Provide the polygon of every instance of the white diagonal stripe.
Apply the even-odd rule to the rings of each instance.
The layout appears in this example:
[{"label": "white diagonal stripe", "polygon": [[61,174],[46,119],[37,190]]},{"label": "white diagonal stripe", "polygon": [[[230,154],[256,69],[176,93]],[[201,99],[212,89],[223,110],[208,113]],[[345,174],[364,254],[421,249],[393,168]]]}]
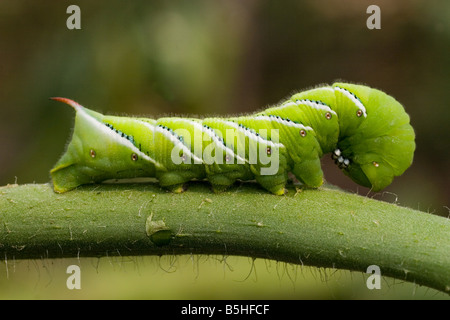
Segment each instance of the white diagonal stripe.
[{"label": "white diagonal stripe", "polygon": [[223,121],[225,124],[230,126],[244,133],[244,135],[251,139],[260,143],[265,143],[271,146],[271,147],[275,147],[279,148],[284,147],[283,144],[279,143],[275,143],[269,140],[264,139],[259,135],[243,127],[240,127],[237,123],[230,121]]},{"label": "white diagonal stripe", "polygon": [[125,138],[121,136],[114,131],[109,128],[103,123],[99,121],[90,115],[85,111],[83,107],[77,109],[77,113],[99,130],[111,138],[116,142],[128,148],[135,153],[140,157],[155,164],[156,164],[156,161],[144,153],[139,150],[132,142]]},{"label": "white diagonal stripe", "polygon": [[293,127],[309,131],[313,131],[313,128],[309,127],[310,126],[305,126],[302,124],[291,121],[289,121],[285,119],[280,118],[276,116],[257,116],[253,119],[256,120],[260,120],[276,122],[281,124],[285,126]]},{"label": "white diagonal stripe", "polygon": [[[182,122],[186,122],[194,126],[195,128],[196,129],[206,133],[213,141],[219,148],[225,151],[227,155],[231,155],[239,160],[239,161],[244,162],[248,162],[247,160],[241,157],[234,152],[234,150],[226,146],[223,141],[218,137],[214,130],[208,127],[203,126],[199,122],[181,118],[179,119],[174,119],[175,121]],[[215,119],[218,120],[220,119]]]},{"label": "white diagonal stripe", "polygon": [[323,110],[331,113],[335,115],[337,115],[335,111],[333,110],[328,106],[319,102],[307,99],[296,100],[297,105],[301,104],[302,105],[306,105],[315,109],[319,110]]},{"label": "white diagonal stripe", "polygon": [[364,117],[367,117],[366,109],[360,100],[354,95],[349,91],[346,89],[345,89],[337,86],[333,89],[339,91],[351,100],[355,105],[358,108],[363,112]]},{"label": "white diagonal stripe", "polygon": [[219,139],[219,138],[212,129],[204,127],[203,128],[203,132],[207,133],[211,138],[214,141],[215,145],[220,146],[218,147],[226,152],[226,154],[231,155],[236,158],[241,162],[249,162],[244,158],[243,158],[234,152],[234,150],[233,150],[225,145],[224,145],[223,141]]},{"label": "white diagonal stripe", "polygon": [[193,159],[194,159],[195,163],[203,163],[203,160],[197,157],[183,142],[179,140],[177,135],[174,133],[169,132],[168,130],[163,128],[159,126],[155,126],[155,131],[157,131],[164,135],[167,139],[175,145],[180,145],[183,152],[184,153],[188,155]]}]

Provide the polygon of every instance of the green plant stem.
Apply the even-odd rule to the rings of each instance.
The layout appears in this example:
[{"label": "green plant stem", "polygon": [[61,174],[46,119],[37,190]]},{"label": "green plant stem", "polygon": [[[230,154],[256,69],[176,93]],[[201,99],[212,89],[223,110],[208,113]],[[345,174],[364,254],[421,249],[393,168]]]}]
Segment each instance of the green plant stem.
[{"label": "green plant stem", "polygon": [[49,185],[43,184],[0,187],[0,255],[6,259],[22,259],[128,255],[201,254],[237,255],[322,267],[366,271],[369,265],[379,265],[382,275],[417,283],[449,293],[450,287],[450,220],[445,218],[325,187],[315,190],[295,190],[292,186],[287,196],[276,196],[269,194],[256,185],[247,183],[220,194],[212,193],[206,183],[192,183],[186,193],[173,194],[160,189],[155,183],[143,184],[107,184],[87,186],[64,194],[55,194]]}]

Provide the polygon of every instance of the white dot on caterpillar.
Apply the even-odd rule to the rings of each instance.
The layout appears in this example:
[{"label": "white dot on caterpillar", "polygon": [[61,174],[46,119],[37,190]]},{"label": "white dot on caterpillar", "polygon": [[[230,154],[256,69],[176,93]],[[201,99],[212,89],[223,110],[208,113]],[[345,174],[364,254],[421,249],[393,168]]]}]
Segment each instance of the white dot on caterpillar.
[{"label": "white dot on caterpillar", "polygon": [[95,150],[91,149],[90,151],[90,155],[93,159],[94,158],[96,157],[96,153]]},{"label": "white dot on caterpillar", "polygon": [[372,162],[375,167],[379,167],[379,163],[374,161]]},{"label": "white dot on caterpillar", "polygon": [[271,147],[267,147],[266,151],[267,155],[271,155]]},{"label": "white dot on caterpillar", "polygon": [[138,155],[136,153],[132,153],[131,157],[132,161],[137,161],[138,159]]},{"label": "white dot on caterpillar", "polygon": [[302,129],[300,131],[300,135],[303,137],[307,136],[306,135],[306,131]]},{"label": "white dot on caterpillar", "polygon": [[358,116],[356,117],[361,117],[363,113],[364,112],[360,109],[359,109],[356,114]]},{"label": "white dot on caterpillar", "polygon": [[331,156],[333,160],[336,160],[341,154],[341,150],[339,149],[335,149],[332,154],[332,156]]},{"label": "white dot on caterpillar", "polygon": [[332,116],[330,112],[327,112],[325,115],[326,119],[329,120],[333,117]]}]

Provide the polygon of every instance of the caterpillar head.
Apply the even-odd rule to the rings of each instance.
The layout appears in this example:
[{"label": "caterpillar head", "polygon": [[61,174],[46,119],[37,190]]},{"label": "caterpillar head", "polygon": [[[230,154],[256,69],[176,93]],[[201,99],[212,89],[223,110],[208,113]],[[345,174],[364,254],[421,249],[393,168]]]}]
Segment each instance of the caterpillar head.
[{"label": "caterpillar head", "polygon": [[339,117],[339,136],[337,147],[331,155],[338,166],[353,180],[359,184],[370,188],[374,191],[378,191],[388,186],[395,176],[401,175],[412,163],[415,146],[415,133],[409,122],[409,117],[400,103],[390,96],[378,90],[359,85],[335,83],[333,87],[336,97],[336,105],[335,109]]}]

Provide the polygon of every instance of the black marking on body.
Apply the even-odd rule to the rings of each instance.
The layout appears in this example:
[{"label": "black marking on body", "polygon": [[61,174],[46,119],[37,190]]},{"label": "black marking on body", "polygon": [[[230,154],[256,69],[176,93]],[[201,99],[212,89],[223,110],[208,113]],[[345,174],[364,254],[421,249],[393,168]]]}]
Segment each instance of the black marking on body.
[{"label": "black marking on body", "polygon": [[207,129],[214,134],[215,138],[217,138],[218,141],[222,143],[223,146],[227,147],[227,145],[226,145],[224,140],[223,137],[219,136],[214,129],[214,128],[211,127],[207,125],[203,125],[203,127]]},{"label": "black marking on body", "polygon": [[311,102],[312,103],[316,103],[330,108],[331,110],[331,107],[327,104],[320,100],[304,99],[297,99],[296,101],[297,103],[301,103],[303,101]]},{"label": "black marking on body", "polygon": [[352,92],[345,88],[339,87],[337,88],[339,88],[343,90],[344,90],[349,93],[363,105],[364,105],[359,97],[357,96]]},{"label": "black marking on body", "polygon": [[303,123],[298,121],[292,120],[288,118],[284,118],[276,115],[268,115],[268,117],[276,118],[277,119],[282,121],[289,122],[287,123],[291,122],[295,124],[301,125],[307,127],[305,126],[308,126]]},{"label": "black marking on body", "polygon": [[172,135],[185,146],[188,147],[184,142],[185,142],[183,136],[179,135],[172,129],[171,128],[161,124],[156,125],[161,128],[166,130],[167,131]]},{"label": "black marking on body", "polygon": [[[116,133],[123,138],[127,139],[129,141],[135,146],[137,147],[136,143],[135,142],[134,137],[132,135],[128,135],[125,133],[115,128],[114,127],[113,125],[109,123],[105,123],[105,125]],[[141,150],[140,145],[139,143],[139,150]]]}]

